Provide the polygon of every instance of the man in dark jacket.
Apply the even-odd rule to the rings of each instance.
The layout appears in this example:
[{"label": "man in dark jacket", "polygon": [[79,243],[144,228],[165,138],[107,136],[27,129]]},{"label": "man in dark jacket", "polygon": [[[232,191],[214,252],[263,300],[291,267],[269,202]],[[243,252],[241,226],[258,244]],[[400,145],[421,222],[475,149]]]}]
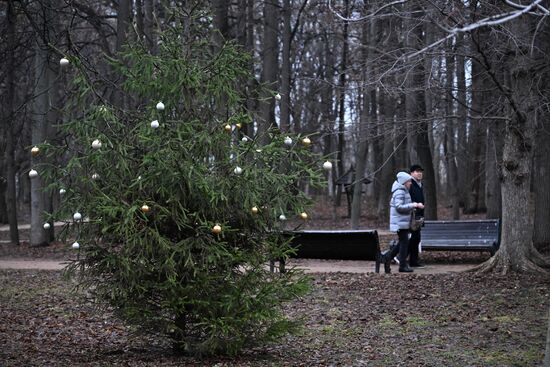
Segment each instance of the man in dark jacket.
[{"label": "man in dark jacket", "polygon": [[[423,172],[423,168],[417,164],[413,164],[410,168],[410,174],[413,178],[411,187],[409,191],[412,201],[415,202],[424,204],[425,202],[422,184]],[[409,266],[419,268],[424,266],[419,261],[419,246],[421,239],[421,228],[416,231],[411,231],[411,236],[409,242],[409,252],[410,256],[409,261]],[[418,208],[416,210],[416,218],[424,217],[424,209]]]}]

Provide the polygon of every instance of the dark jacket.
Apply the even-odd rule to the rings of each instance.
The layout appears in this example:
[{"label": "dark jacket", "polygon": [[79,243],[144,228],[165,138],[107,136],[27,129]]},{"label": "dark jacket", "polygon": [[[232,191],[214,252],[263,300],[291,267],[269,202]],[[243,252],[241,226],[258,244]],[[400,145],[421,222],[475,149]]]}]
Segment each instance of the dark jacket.
[{"label": "dark jacket", "polygon": [[[424,204],[425,202],[423,190],[423,187],[419,186],[415,179],[412,179],[412,184],[410,188],[409,193],[411,197],[412,202],[420,203]],[[417,208],[416,211],[416,217],[424,217],[424,209]]]}]

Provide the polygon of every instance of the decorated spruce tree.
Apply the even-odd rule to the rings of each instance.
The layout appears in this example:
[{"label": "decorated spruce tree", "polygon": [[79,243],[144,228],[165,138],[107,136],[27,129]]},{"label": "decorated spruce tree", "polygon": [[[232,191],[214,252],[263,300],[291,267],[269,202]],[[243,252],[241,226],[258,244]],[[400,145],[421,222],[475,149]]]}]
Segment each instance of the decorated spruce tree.
[{"label": "decorated spruce tree", "polygon": [[127,322],[147,332],[170,337],[177,349],[192,354],[234,353],[249,345],[274,338],[293,329],[296,324],[281,313],[281,305],[308,290],[304,275],[291,269],[284,273],[269,271],[268,260],[287,257],[292,251],[281,231],[285,219],[305,217],[310,200],[301,189],[306,184],[313,186],[320,184],[322,161],[312,153],[307,137],[282,135],[274,128],[266,139],[242,131],[254,132],[253,121],[240,90],[247,77],[248,57],[230,44],[216,50],[203,40],[181,38],[178,29],[164,35],[157,54],[153,55],[138,43],[128,47],[120,61],[112,63],[124,82],[118,92],[123,107],[109,104],[105,94],[112,86],[101,83],[89,66],[75,56],[68,56],[67,74],[73,83],[67,114],[72,119],[60,126],[64,133],[64,145],[39,147],[62,163],[54,167],[38,167],[51,181],[50,188],[60,192],[60,209],[53,216],[57,220],[68,220],[66,233],[77,253],[68,269],[98,301],[110,307]]}]

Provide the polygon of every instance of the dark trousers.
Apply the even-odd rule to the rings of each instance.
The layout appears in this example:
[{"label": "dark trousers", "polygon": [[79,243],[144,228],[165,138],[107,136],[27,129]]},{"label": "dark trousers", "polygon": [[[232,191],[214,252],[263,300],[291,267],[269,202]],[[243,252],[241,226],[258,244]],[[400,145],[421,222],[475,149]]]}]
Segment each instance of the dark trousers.
[{"label": "dark trousers", "polygon": [[409,235],[410,231],[407,229],[402,229],[397,232],[399,241],[398,246],[399,244],[399,263],[400,261],[399,267],[402,268],[407,268],[407,259],[409,248]]},{"label": "dark trousers", "polygon": [[419,246],[421,239],[421,231],[420,229],[416,231],[411,231],[411,236],[409,240],[409,246],[408,248],[410,256],[409,260],[411,265],[418,265],[419,263]]}]

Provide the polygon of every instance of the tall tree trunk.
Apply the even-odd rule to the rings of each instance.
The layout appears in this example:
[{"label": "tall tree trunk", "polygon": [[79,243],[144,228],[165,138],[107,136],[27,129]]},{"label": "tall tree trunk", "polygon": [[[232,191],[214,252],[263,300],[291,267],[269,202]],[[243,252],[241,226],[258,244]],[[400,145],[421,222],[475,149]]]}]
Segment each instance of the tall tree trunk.
[{"label": "tall tree trunk", "polygon": [[[33,110],[34,116],[32,124],[32,145],[38,145],[46,142],[48,138],[48,132],[50,123],[49,118],[51,99],[54,81],[54,77],[50,60],[50,47],[49,43],[52,42],[54,35],[53,23],[54,17],[54,1],[45,1],[39,5],[39,12],[44,17],[40,19],[39,27],[41,32],[36,39],[37,45],[35,56],[35,76],[36,80],[35,85]],[[35,169],[39,173],[38,177],[31,179],[31,227],[30,240],[31,246],[44,246],[49,244],[49,233],[43,229],[43,225],[45,222],[45,212],[47,208],[47,197],[45,191],[45,184],[41,175],[40,165],[45,162],[42,155],[31,158],[31,169]]]},{"label": "tall tree trunk", "polygon": [[290,97],[291,89],[290,87],[291,75],[291,11],[290,0],[283,0],[283,6],[282,13],[283,21],[282,44],[282,59],[281,82],[280,95],[281,93],[280,114],[280,131],[288,131],[290,124]]},{"label": "tall tree trunk", "polygon": [[[358,140],[358,147],[356,151],[356,177],[360,179],[364,177],[367,164],[368,145],[369,107],[371,88],[367,86],[372,73],[369,61],[369,54],[367,45],[371,44],[372,36],[375,31],[375,21],[367,22],[363,27],[362,32],[363,45],[362,58],[363,64],[368,66],[362,72],[363,77],[362,100],[361,115],[359,123]],[[361,211],[362,191],[363,183],[359,182],[353,186],[353,197],[351,211],[351,229],[358,229],[360,224]]]},{"label": "tall tree trunk", "polygon": [[[346,19],[343,26],[342,41],[342,54],[340,62],[339,83],[339,91],[338,102],[339,106],[338,127],[338,147],[337,154],[338,176],[342,176],[345,172],[344,152],[345,146],[345,109],[346,87],[347,75],[346,73],[348,60],[348,36],[349,38],[348,29],[349,25]],[[338,190],[336,194],[335,205],[339,206],[341,202],[341,195],[342,191]],[[347,20],[349,12],[349,0],[345,0],[345,16]]]},{"label": "tall tree trunk", "polygon": [[117,17],[116,50],[119,51],[123,48],[122,47],[126,42],[128,38],[129,27],[131,19],[131,0],[118,0]]},{"label": "tall tree trunk", "polygon": [[464,213],[476,213],[482,210],[481,198],[482,200],[481,191],[485,189],[482,181],[483,171],[483,159],[485,152],[485,132],[483,115],[484,101],[485,95],[484,91],[485,81],[484,83],[485,73],[478,61],[472,60],[472,99],[470,127],[470,132],[467,145],[470,148],[466,150],[468,152],[467,169],[465,173],[468,178],[466,181],[467,189],[464,206]]},{"label": "tall tree trunk", "polygon": [[[547,229],[550,222],[550,190],[547,189],[550,182],[550,114],[547,112],[541,112],[538,119],[538,126],[536,129],[535,148],[535,152],[533,168],[533,188],[535,201],[533,237],[534,244],[536,248],[540,249],[546,246],[550,245],[550,231]],[[550,84],[550,77],[546,77],[541,84],[545,85],[546,92],[545,96],[550,96],[548,89]]]},{"label": "tall tree trunk", "polygon": [[[264,11],[263,15],[264,21],[262,65],[262,84],[270,90],[277,91],[278,55],[278,35],[279,13],[279,0],[266,0],[264,3]],[[275,120],[274,109],[275,105],[273,95],[268,90],[262,94],[262,100],[260,103],[260,119],[258,123],[258,132],[260,140],[264,144],[268,142],[268,138],[266,132],[270,126],[275,125]]]},{"label": "tall tree trunk", "polygon": [[456,69],[454,53],[452,49],[452,44],[448,43],[447,47],[446,67],[446,116],[447,114],[445,129],[445,160],[448,174],[447,177],[447,196],[452,208],[452,216],[455,220],[459,219],[459,203],[458,180],[458,172],[457,168],[455,134],[456,119],[451,117],[455,114],[453,94],[453,90],[455,77],[454,72]]},{"label": "tall tree trunk", "polygon": [[466,48],[464,42],[464,36],[461,32],[457,37],[457,59],[456,63],[457,85],[457,116],[458,116],[455,160],[457,169],[457,177],[455,184],[457,187],[458,198],[459,202],[457,208],[453,208],[453,219],[460,219],[460,204],[465,202],[467,183],[467,177],[465,174],[467,165],[467,161],[465,152],[467,147],[466,130],[468,118],[467,115],[468,108],[466,96],[466,89],[465,56]]},{"label": "tall tree trunk", "polygon": [[380,189],[380,193],[377,204],[377,214],[379,218],[389,218],[389,202],[391,195],[391,187],[392,183],[395,179],[395,174],[394,170],[395,166],[394,157],[393,153],[395,137],[399,128],[394,122],[393,117],[388,114],[394,108],[388,107],[390,100],[384,93],[378,93],[378,108],[382,113],[379,119],[379,123],[384,131],[382,141],[382,145],[384,161],[379,173]]},{"label": "tall tree trunk", "polygon": [[6,84],[7,88],[5,110],[5,116],[4,125],[6,137],[5,163],[6,173],[6,206],[10,231],[10,242],[15,245],[19,245],[19,238],[17,218],[16,174],[15,169],[15,159],[14,155],[15,149],[13,129],[14,123],[16,119],[14,108],[15,86],[15,80],[14,78],[16,70],[15,57],[15,44],[16,46],[15,32],[16,16],[14,10],[14,1],[10,0],[7,5],[8,39],[8,49],[6,64],[7,69],[11,71],[6,74]]},{"label": "tall tree trunk", "polygon": [[[410,163],[418,163],[424,167],[424,178],[423,183],[426,203],[425,214],[426,218],[431,219],[437,219],[437,202],[435,176],[429,138],[429,130],[432,124],[427,121],[427,115],[426,104],[427,100],[426,93],[426,82],[425,69],[429,61],[425,61],[412,67],[407,83],[409,90],[409,94],[406,99],[407,119],[412,125],[411,135],[416,135],[415,144],[411,146],[409,151]],[[420,7],[414,5],[411,9],[413,22],[417,22],[407,38],[407,45],[413,49],[422,49],[424,42],[424,30],[419,21],[422,15]]]},{"label": "tall tree trunk", "polygon": [[493,120],[488,122],[487,131],[487,135],[485,159],[485,178],[485,197],[487,212],[485,217],[497,219],[501,217],[502,202],[501,195],[500,169],[502,161],[503,133],[502,135],[503,126],[497,121]]},{"label": "tall tree trunk", "polygon": [[[544,268],[550,268],[550,263],[542,257],[533,245],[533,222],[534,206],[530,189],[531,168],[538,103],[540,98],[537,94],[543,88],[538,78],[538,83],[533,83],[533,77],[545,60],[550,49],[543,47],[540,43],[543,37],[532,37],[536,33],[550,30],[548,26],[538,27],[536,19],[524,17],[507,23],[507,32],[514,35],[514,40],[507,40],[505,52],[507,56],[506,67],[510,74],[505,80],[510,80],[509,85],[499,85],[509,103],[510,117],[506,122],[504,141],[502,171],[502,229],[500,249],[490,260],[480,266],[482,271],[495,271],[504,274],[511,272],[544,272]],[[518,44],[535,46],[527,54],[518,48]],[[489,65],[489,70],[494,70],[494,66]]]},{"label": "tall tree trunk", "polygon": [[154,27],[154,4],[155,0],[143,0],[144,4],[143,3],[144,19],[144,35],[148,49],[151,53],[156,54],[156,38],[153,31]]},{"label": "tall tree trunk", "polygon": [[213,0],[212,5],[214,12],[214,21],[213,19],[214,26],[217,31],[214,36],[214,41],[217,47],[220,49],[224,42],[229,39],[228,7],[228,0]]}]

